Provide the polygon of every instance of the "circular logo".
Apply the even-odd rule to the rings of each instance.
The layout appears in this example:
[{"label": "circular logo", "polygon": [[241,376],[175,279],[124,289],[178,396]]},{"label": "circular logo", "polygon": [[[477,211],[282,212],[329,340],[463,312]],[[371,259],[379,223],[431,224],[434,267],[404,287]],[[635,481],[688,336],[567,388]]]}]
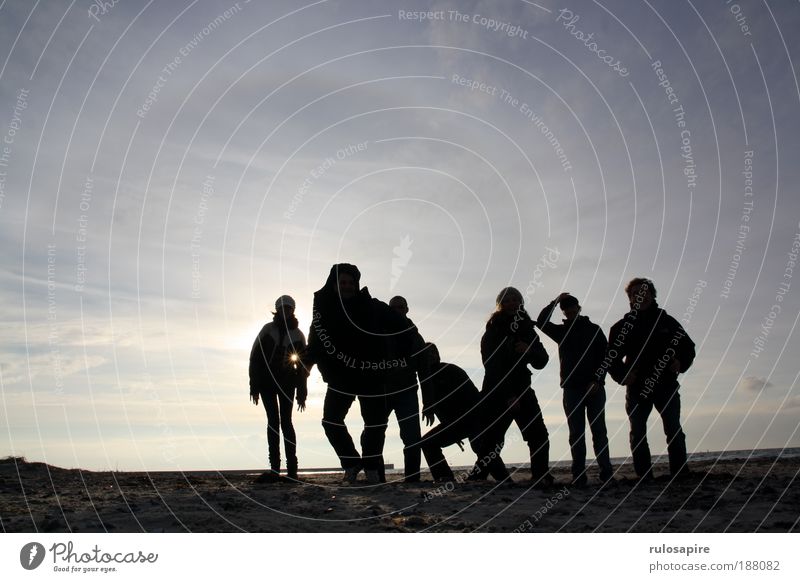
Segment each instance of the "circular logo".
[{"label": "circular logo", "polygon": [[24,544],[20,552],[20,562],[23,568],[27,570],[33,570],[40,566],[44,559],[46,552],[44,547],[42,544],[35,542]]}]

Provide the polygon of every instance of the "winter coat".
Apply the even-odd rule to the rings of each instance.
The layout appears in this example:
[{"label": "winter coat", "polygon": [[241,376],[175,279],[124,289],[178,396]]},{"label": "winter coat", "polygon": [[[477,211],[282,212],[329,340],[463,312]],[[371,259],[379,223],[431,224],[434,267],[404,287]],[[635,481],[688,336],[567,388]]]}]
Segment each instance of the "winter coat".
[{"label": "winter coat", "polygon": [[423,408],[424,413],[432,412],[442,424],[450,424],[460,421],[464,421],[470,416],[474,416],[480,399],[479,392],[465,371],[456,365],[443,362],[424,374],[422,384]]},{"label": "winter coat", "polygon": [[615,381],[622,384],[629,372],[634,371],[636,378],[631,388],[634,394],[643,399],[650,399],[654,394],[675,391],[679,388],[678,374],[669,368],[675,358],[680,362],[679,373],[687,372],[695,357],[695,345],[681,325],[663,310],[654,304],[645,310],[633,310],[611,327],[606,360],[610,374]]},{"label": "winter coat", "polygon": [[412,352],[413,335],[404,316],[400,315],[383,302],[371,297],[366,287],[358,290],[353,298],[342,300],[338,293],[338,273],[347,272],[353,275],[358,289],[361,274],[355,266],[346,264],[332,266],[326,285],[314,294],[313,319],[309,334],[309,343],[305,362],[307,366],[316,364],[324,380],[328,385],[353,394],[378,394],[385,389],[387,372],[409,365],[408,359]]},{"label": "winter coat", "polygon": [[301,354],[307,345],[302,331],[296,328],[289,330],[284,323],[272,321],[264,325],[255,340],[251,350],[249,368],[250,390],[251,394],[281,392],[290,394],[289,388],[297,389],[297,403],[305,403],[307,395],[307,373],[299,361],[295,363],[288,358],[292,354]]},{"label": "winter coat", "polygon": [[572,321],[563,320],[563,324],[555,324],[549,321],[557,302],[552,302],[541,311],[537,320],[538,327],[559,346],[560,373],[561,387],[567,389],[585,390],[592,381],[602,384],[605,378],[602,365],[606,353],[607,341],[602,329],[587,317],[579,315]]},{"label": "winter coat", "polygon": [[[528,367],[529,364],[536,369],[542,369],[547,364],[549,357],[534,328],[534,323],[526,313],[523,311],[513,316],[509,316],[500,312],[494,314],[487,323],[485,332],[481,341],[481,352],[485,373],[481,394],[491,399],[505,401],[518,398],[530,385],[531,373]],[[519,340],[529,344],[529,348],[522,354],[515,353],[515,345]]]}]

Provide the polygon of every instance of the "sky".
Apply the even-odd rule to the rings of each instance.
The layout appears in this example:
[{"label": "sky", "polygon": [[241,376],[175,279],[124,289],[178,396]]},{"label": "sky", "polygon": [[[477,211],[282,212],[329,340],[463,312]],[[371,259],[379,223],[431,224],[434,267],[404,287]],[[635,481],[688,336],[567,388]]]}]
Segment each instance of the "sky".
[{"label": "sky", "polygon": [[[481,386],[480,339],[500,288],[516,285],[533,315],[563,290],[578,296],[586,314],[606,331],[628,310],[623,286],[635,275],[654,279],[660,305],[680,321],[698,346],[697,359],[681,380],[682,415],[689,451],[800,447],[797,324],[800,317],[800,205],[797,155],[800,150],[799,3],[771,1],[420,1],[212,2],[203,0],[88,2],[0,2],[0,376],[0,452],[65,467],[129,470],[259,469],[267,465],[265,412],[249,402],[247,369],[250,346],[280,294],[293,295],[302,329],[310,328],[312,297],[335,262],[356,263],[373,297],[405,296],[421,334]],[[313,370],[307,410],[294,416],[301,468],[338,465],[320,425],[325,385]],[[570,459],[554,342],[543,338],[552,363],[532,376],[551,439],[551,460]],[[629,455],[623,388],[608,380],[606,411],[612,457]],[[384,455],[387,462],[402,466],[402,445],[395,420],[391,420]],[[503,454],[507,462],[526,462],[527,448],[514,426]],[[666,450],[656,414],[649,428],[653,452]],[[445,451],[452,464],[469,464],[474,459],[454,447]],[[362,422],[355,406],[347,417],[351,433],[358,435]]]}]

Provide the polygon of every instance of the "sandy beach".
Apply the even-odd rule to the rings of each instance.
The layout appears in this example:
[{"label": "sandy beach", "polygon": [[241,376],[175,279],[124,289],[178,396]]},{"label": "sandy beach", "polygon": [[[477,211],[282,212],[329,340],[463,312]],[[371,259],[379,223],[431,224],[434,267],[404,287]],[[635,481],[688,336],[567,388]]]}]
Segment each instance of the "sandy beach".
[{"label": "sandy beach", "polygon": [[393,482],[377,486],[340,486],[341,474],[301,476],[301,482],[256,483],[256,475],[237,473],[206,473],[200,474],[99,472],[58,468],[13,457],[0,460],[0,517],[4,532],[489,532],[790,532],[800,530],[800,459],[740,459],[691,463],[692,477],[682,482],[670,482],[664,465],[656,465],[656,481],[637,485],[630,465],[616,465],[616,481],[605,488],[592,481],[587,488],[569,489],[566,469],[554,469],[557,485],[547,492],[531,489],[527,471],[517,471],[513,484],[458,482],[435,486],[426,475],[418,485]]}]

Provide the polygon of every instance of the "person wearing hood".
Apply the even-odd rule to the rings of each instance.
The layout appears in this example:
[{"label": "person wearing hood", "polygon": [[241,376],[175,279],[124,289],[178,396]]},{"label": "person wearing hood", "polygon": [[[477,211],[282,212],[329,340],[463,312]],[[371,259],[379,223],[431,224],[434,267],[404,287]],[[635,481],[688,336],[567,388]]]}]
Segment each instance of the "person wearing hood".
[{"label": "person wearing hood", "polygon": [[[604,385],[605,375],[602,371],[602,363],[606,353],[607,341],[602,329],[581,313],[581,308],[578,299],[568,293],[562,293],[544,308],[538,316],[537,325],[545,334],[558,344],[560,364],[560,383],[563,390],[563,405],[569,429],[569,441],[572,458],[572,485],[579,487],[587,485],[586,463],[585,424],[588,417],[596,460],[600,469],[600,481],[604,483],[612,479],[613,471],[610,461],[605,415],[606,395]],[[553,312],[558,305],[565,316],[562,325],[550,322]]]},{"label": "person wearing hood", "polygon": [[625,287],[631,310],[624,317],[612,326],[609,337],[609,345],[604,364],[615,381],[626,387],[626,410],[630,423],[630,444],[636,473],[643,482],[653,479],[651,456],[647,440],[647,420],[654,406],[661,416],[666,437],[670,471],[672,478],[681,478],[688,473],[685,437],[680,421],[680,401],[678,376],[688,370],[695,357],[695,345],[679,322],[658,306],[656,299],[656,288],[651,280],[644,278],[634,278]]},{"label": "person wearing hood", "polygon": [[[341,263],[332,266],[325,285],[314,294],[313,320],[309,335],[309,343],[304,362],[308,367],[316,364],[328,387],[324,401],[322,423],[327,437],[335,451],[345,472],[344,483],[354,483],[363,468],[370,483],[380,483],[383,466],[383,448],[388,417],[385,388],[387,371],[400,366],[402,357],[410,354],[411,346],[406,322],[385,303],[371,297],[367,288],[360,288],[361,273],[354,264]],[[349,410],[357,397],[359,401],[364,427],[361,437],[361,455],[357,451],[344,421]]]},{"label": "person wearing hood", "polygon": [[295,393],[299,411],[304,411],[307,395],[307,371],[300,365],[299,355],[305,349],[306,341],[294,314],[295,302],[291,296],[283,295],[276,300],[272,321],[263,326],[252,346],[249,366],[250,396],[253,403],[257,405],[261,401],[266,410],[267,418],[267,435],[270,469],[259,478],[263,481],[274,481],[278,479],[281,465],[280,444],[280,432],[283,431],[288,479],[297,479],[298,463],[296,452],[296,436],[292,421],[292,410]]},{"label": "person wearing hood", "polygon": [[[486,329],[481,341],[481,352],[485,373],[481,392],[482,408],[485,412],[486,434],[480,437],[481,458],[497,459],[503,446],[506,432],[512,422],[516,423],[529,447],[533,487],[544,488],[551,486],[554,480],[549,471],[549,437],[535,392],[531,386],[531,374],[528,365],[536,369],[543,369],[549,358],[534,328],[534,323],[524,308],[523,296],[516,288],[508,287],[501,290],[496,299],[496,309],[486,324]],[[485,478],[486,465],[479,463],[473,468],[472,479]]]}]

